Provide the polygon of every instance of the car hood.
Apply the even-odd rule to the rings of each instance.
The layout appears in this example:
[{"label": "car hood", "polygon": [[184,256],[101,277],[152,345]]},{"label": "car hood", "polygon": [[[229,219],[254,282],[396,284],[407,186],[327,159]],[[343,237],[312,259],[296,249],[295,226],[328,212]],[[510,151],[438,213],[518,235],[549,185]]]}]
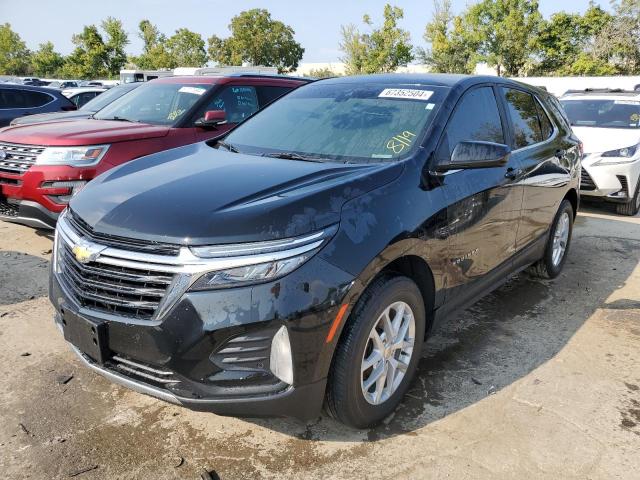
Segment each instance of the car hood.
[{"label": "car hood", "polygon": [[123,165],[98,177],[72,199],[70,206],[73,212],[98,233],[172,244],[198,245],[261,241],[302,235],[339,222],[341,208],[345,202],[385,184],[397,177],[403,168],[401,164],[354,164],[306,162],[238,154],[211,148],[205,143],[198,143],[148,156]]},{"label": "car hood", "polygon": [[12,121],[12,126],[19,125],[23,125],[55,121],[63,121],[83,119],[89,118],[95,112],[78,110],[77,111],[65,112],[55,112],[31,115],[20,117]]},{"label": "car hood", "polygon": [[640,142],[640,129],[601,128],[589,127],[579,127],[573,126],[572,129],[575,134],[582,142],[585,154],[599,153],[631,146]]},{"label": "car hood", "polygon": [[28,125],[19,125],[7,128],[0,132],[0,140],[9,143],[54,146],[68,146],[91,145],[162,137],[168,134],[170,127],[128,122],[90,119],[81,119],[73,122],[65,121],[58,121]]}]

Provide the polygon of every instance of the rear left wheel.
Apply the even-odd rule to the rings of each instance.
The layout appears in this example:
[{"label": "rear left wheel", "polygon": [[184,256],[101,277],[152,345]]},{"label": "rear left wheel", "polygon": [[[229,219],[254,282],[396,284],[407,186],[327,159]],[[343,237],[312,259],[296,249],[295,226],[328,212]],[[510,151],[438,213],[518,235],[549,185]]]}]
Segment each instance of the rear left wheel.
[{"label": "rear left wheel", "polygon": [[378,423],[392,412],[398,406],[414,375],[419,360],[425,332],[425,310],[423,298],[416,284],[406,276],[378,278],[364,293],[353,311],[337,346],[328,385],[327,406],[330,414],[345,424],[358,428],[366,428]]},{"label": "rear left wheel", "polygon": [[574,212],[571,203],[565,199],[562,202],[557,212],[550,230],[549,235],[545,249],[544,256],[530,268],[530,272],[535,276],[542,278],[551,279],[557,277],[560,273],[566,260],[566,256],[569,248],[572,235]]}]

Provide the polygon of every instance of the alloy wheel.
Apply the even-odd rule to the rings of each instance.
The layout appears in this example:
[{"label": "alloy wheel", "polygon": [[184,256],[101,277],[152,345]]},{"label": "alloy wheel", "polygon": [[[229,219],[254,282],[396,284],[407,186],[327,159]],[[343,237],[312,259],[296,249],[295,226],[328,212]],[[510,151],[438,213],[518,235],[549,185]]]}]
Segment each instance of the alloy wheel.
[{"label": "alloy wheel", "polygon": [[553,240],[552,257],[553,266],[559,265],[563,258],[567,247],[570,228],[570,220],[569,215],[565,210],[558,220],[554,234]]},{"label": "alloy wheel", "polygon": [[387,401],[399,387],[405,375],[412,357],[415,343],[415,320],[413,312],[408,304],[404,302],[395,302],[387,307],[378,318],[370,332],[361,363],[361,386],[364,397],[369,404],[378,405]]}]

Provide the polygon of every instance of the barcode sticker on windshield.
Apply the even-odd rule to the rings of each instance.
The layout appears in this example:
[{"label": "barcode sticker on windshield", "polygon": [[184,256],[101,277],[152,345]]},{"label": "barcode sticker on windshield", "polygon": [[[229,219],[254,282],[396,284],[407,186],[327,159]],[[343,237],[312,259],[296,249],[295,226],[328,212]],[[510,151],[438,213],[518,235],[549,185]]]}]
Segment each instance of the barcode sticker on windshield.
[{"label": "barcode sticker on windshield", "polygon": [[383,90],[378,96],[380,98],[399,98],[406,99],[427,101],[432,95],[433,91],[414,89],[388,89]]},{"label": "barcode sticker on windshield", "polygon": [[616,100],[615,99],[614,104],[621,105],[636,105],[636,106],[640,105],[640,102],[636,101],[626,100]]},{"label": "barcode sticker on windshield", "polygon": [[202,95],[207,90],[204,88],[184,86],[179,89],[179,92],[184,93],[188,93],[198,95]]}]

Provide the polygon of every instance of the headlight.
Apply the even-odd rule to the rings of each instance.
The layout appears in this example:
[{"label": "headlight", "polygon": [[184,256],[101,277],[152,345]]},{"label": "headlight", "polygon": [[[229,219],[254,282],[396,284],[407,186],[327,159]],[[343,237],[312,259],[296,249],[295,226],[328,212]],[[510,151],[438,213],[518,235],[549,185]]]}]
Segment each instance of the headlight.
[{"label": "headlight", "polygon": [[41,165],[65,165],[81,167],[88,166],[92,166],[98,163],[108,150],[109,145],[97,145],[95,146],[61,147],[48,147],[37,157],[36,164]]},{"label": "headlight", "polygon": [[609,165],[629,163],[633,162],[637,159],[633,158],[636,153],[638,149],[638,145],[634,145],[632,146],[618,149],[605,152],[601,154],[601,159],[594,163],[594,165]]},{"label": "headlight", "polygon": [[[205,272],[191,285],[190,290],[194,291],[234,287],[270,281],[285,276],[300,266],[318,252],[337,231],[337,225],[305,236],[272,241],[239,244],[196,247],[191,247],[191,252],[197,257],[204,259],[212,266],[211,271]],[[219,264],[221,268],[213,268],[215,264]]]}]

